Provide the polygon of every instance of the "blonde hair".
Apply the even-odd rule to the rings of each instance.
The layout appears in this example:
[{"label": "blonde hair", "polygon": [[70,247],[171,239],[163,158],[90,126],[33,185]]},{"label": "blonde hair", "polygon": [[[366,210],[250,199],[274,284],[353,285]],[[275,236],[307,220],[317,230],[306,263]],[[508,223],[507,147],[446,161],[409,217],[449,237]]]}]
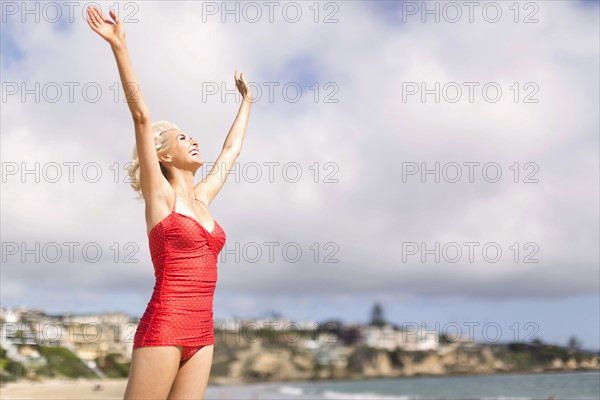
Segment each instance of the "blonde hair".
[{"label": "blonde hair", "polygon": [[[154,139],[156,151],[159,157],[168,150],[168,144],[166,138],[162,133],[174,129],[180,130],[177,125],[169,121],[161,120],[152,124],[152,132]],[[140,162],[137,150],[137,145],[134,145],[132,158],[132,162],[128,168],[128,174],[130,178],[130,185],[138,194],[138,199],[143,198],[140,182]],[[161,163],[160,165],[161,171],[166,178],[168,178],[168,171]]]}]

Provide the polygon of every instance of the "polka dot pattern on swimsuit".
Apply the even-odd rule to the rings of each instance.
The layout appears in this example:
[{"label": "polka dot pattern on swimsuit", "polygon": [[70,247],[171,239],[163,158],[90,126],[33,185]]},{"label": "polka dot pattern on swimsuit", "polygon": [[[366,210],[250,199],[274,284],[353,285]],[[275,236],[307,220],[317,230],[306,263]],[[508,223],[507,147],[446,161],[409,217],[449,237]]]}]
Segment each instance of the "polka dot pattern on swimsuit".
[{"label": "polka dot pattern on swimsuit", "polygon": [[171,213],[149,232],[149,248],[154,268],[156,281],[151,298],[135,332],[133,348],[148,346],[201,346],[214,344],[213,299],[218,275],[217,257],[226,242],[226,234],[215,219],[213,230],[209,232],[193,217],[176,212],[177,195]]}]

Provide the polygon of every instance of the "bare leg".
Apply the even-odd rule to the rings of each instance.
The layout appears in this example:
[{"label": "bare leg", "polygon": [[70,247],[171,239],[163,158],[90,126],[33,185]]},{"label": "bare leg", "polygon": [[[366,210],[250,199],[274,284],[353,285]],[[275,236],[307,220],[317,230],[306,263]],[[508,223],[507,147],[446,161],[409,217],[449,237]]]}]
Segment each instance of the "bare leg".
[{"label": "bare leg", "polygon": [[168,397],[169,400],[184,399],[195,399],[200,400],[204,399],[204,395],[207,387],[212,364],[214,345],[207,345],[198,350],[193,356],[186,361],[182,362]]},{"label": "bare leg", "polygon": [[133,350],[129,376],[124,396],[124,400],[137,399],[144,400],[157,399],[166,399],[173,382],[177,373],[181,356],[181,348],[174,346],[152,346],[150,347],[140,347]]}]

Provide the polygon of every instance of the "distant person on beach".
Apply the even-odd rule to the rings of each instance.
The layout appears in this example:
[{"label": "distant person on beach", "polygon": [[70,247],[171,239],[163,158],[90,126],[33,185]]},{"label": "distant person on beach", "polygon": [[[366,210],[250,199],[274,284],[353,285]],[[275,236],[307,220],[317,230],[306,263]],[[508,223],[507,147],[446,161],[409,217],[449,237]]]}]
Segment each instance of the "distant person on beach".
[{"label": "distant person on beach", "polygon": [[[251,109],[252,93],[243,74],[234,73],[235,84],[242,98],[239,110],[218,157],[207,177],[194,186],[195,173],[203,165],[198,142],[172,122],[164,121],[152,122],[129,58],[123,24],[112,9],[109,14],[113,21],[107,20],[96,6],[87,7],[87,21],[92,30],[108,42],[116,60],[121,81],[133,120],[136,143],[133,153],[133,162],[129,170],[132,186],[145,201],[145,216],[150,252],[155,271],[156,281],[154,291],[135,333],[131,365],[124,399],[165,399],[170,398],[203,399],[211,369],[214,343],[213,297],[217,279],[217,258],[227,238],[224,231],[207,209],[220,190],[241,151]],[[158,20],[157,29],[169,29],[162,26]]]}]

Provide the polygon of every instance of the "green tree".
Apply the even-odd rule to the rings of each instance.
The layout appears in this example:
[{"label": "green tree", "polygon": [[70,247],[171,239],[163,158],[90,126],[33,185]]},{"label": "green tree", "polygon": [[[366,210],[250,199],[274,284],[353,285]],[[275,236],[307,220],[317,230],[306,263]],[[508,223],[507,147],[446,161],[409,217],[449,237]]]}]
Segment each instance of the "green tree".
[{"label": "green tree", "polygon": [[371,314],[371,318],[370,325],[381,327],[385,325],[386,324],[383,313],[383,309],[380,303],[376,303],[373,307]]},{"label": "green tree", "polygon": [[568,348],[572,351],[578,350],[581,348],[582,344],[582,342],[574,335],[570,337],[568,341]]},{"label": "green tree", "polygon": [[544,344],[542,339],[540,337],[536,337],[532,339],[530,343],[533,345],[538,346],[542,346]]}]

